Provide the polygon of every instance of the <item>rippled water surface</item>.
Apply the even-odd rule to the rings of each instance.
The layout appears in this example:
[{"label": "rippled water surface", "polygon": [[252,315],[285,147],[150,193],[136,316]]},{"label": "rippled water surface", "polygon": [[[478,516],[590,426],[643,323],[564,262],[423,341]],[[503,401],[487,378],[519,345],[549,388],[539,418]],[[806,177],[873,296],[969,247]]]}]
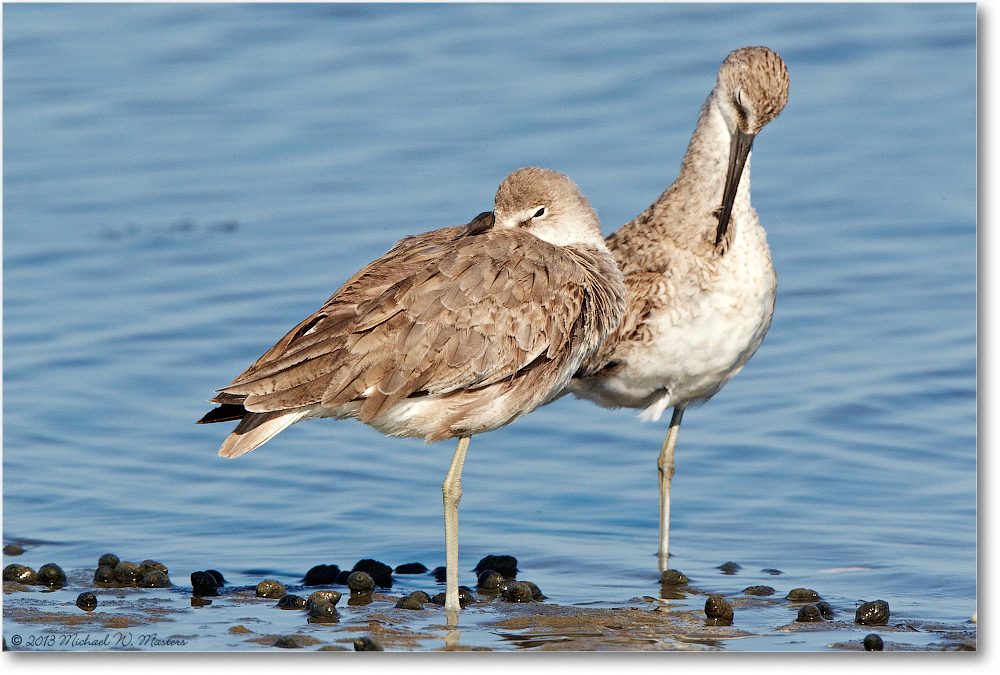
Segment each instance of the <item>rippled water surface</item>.
[{"label": "rippled water surface", "polygon": [[[672,563],[702,588],[729,595],[753,584],[813,588],[848,613],[862,600],[885,599],[897,617],[924,622],[964,622],[976,611],[976,18],[974,5],[7,5],[3,8],[3,536],[27,545],[18,563],[90,570],[101,553],[164,561],[181,588],[192,571],[215,567],[237,583],[257,583],[260,571],[291,582],[318,562],[350,567],[357,559],[444,564],[440,486],[454,446],[386,438],[358,422],[324,420],[297,425],[238,462],[216,456],[229,425],[196,426],[209,398],[362,266],[405,235],[464,222],[490,207],[499,180],[520,165],[539,165],[568,173],[592,201],[608,234],[649,205],[675,176],[700,108],[729,50],[764,43],[783,56],[792,78],[788,107],[756,140],[752,164],[753,202],[767,231],[780,284],[774,321],[762,347],[744,371],[710,402],[684,416],[673,486]],[[639,423],[634,410],[609,411],[566,397],[496,432],[474,438],[463,478],[459,566],[467,571],[485,554],[509,553],[555,604],[618,607],[657,593],[657,456],[667,425]],[[766,637],[722,642],[723,649],[826,649],[830,636],[781,634],[756,626]],[[463,643],[514,649],[472,625]],[[229,648],[207,636],[187,648]],[[715,568],[729,560],[743,567],[731,577]]]}]

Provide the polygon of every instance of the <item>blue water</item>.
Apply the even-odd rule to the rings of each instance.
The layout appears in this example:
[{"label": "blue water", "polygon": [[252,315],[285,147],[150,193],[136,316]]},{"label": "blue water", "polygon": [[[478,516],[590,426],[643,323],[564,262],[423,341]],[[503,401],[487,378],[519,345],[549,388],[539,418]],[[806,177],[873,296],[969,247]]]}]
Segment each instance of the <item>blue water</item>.
[{"label": "blue water", "polygon": [[[806,5],[392,5],[7,5],[3,10],[3,540],[36,542],[15,563],[91,570],[100,553],[164,561],[181,587],[192,571],[215,567],[239,583],[256,583],[253,568],[295,579],[311,566],[373,557],[388,563],[444,564],[440,486],[454,446],[388,438],[356,422],[323,420],[295,426],[258,451],[232,462],[216,456],[229,425],[197,426],[209,398],[365,264],[405,235],[460,223],[491,207],[498,182],[517,166],[535,165],[567,172],[593,202],[608,234],[649,205],[675,176],[701,106],[729,50],[764,43],[784,57],[792,80],[788,107],[756,140],[752,163],[753,200],[769,238],[780,283],[774,320],[763,345],[744,371],[705,406],[684,416],[673,486],[671,564],[711,592],[736,593],[748,585],[809,586],[848,613],[860,601],[884,598],[901,621],[964,622],[976,611],[976,12],[974,4]],[[510,553],[554,603],[620,605],[657,592],[657,457],[667,423],[642,424],[631,410],[609,411],[566,397],[501,430],[474,438],[463,478],[459,566],[469,570],[486,553]],[[772,633],[767,638],[729,641],[724,649],[824,649],[830,638]],[[463,643],[499,646],[472,627]],[[732,559],[744,569],[727,577],[714,568]]]}]

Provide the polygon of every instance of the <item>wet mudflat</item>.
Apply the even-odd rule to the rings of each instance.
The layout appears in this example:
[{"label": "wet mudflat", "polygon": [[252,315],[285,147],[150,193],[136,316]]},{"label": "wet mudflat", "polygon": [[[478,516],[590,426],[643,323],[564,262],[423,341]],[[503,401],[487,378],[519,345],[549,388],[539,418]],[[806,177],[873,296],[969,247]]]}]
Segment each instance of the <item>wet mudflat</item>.
[{"label": "wet mudflat", "polygon": [[[471,601],[460,614],[458,626],[448,626],[443,608],[431,600],[440,585],[432,571],[381,577],[377,587],[367,572],[350,572],[351,584],[315,584],[315,575],[293,575],[259,569],[233,574],[216,587],[181,584],[145,588],[129,583],[95,580],[96,566],[69,570],[64,581],[50,585],[4,580],[4,650],[18,651],[220,651],[261,649],[427,651],[443,650],[540,651],[706,651],[730,649],[832,651],[971,651],[977,647],[977,625],[971,621],[947,624],[913,620],[891,612],[886,602],[857,603],[835,598],[821,600],[821,590],[758,585],[724,596],[694,585],[657,584],[653,594],[625,599],[596,598],[590,603],[569,604],[520,598],[493,588],[467,589]],[[525,586],[509,575],[501,586]],[[5,573],[16,564],[5,555]],[[209,587],[215,595],[194,595]],[[197,581],[204,572],[196,571],[190,576]],[[358,576],[366,577],[367,584],[357,584]]]}]

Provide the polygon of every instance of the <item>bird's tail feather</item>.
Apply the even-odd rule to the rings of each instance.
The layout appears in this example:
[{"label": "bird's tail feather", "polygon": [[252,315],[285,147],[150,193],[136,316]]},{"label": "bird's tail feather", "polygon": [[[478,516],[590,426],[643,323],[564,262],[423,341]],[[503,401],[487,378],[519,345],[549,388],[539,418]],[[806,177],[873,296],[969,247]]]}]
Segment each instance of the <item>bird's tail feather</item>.
[{"label": "bird's tail feather", "polygon": [[219,455],[228,458],[235,458],[251,451],[258,447],[289,426],[300,420],[307,415],[307,411],[299,410],[282,410],[278,411],[259,413],[248,413],[227,438],[220,449]]}]

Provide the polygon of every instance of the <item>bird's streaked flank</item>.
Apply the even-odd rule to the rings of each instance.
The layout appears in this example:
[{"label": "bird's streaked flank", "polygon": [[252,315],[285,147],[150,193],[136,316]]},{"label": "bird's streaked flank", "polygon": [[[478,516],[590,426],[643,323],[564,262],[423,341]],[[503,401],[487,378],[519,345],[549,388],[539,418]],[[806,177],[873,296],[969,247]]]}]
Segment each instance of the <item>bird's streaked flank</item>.
[{"label": "bird's streaked flank", "polygon": [[621,324],[569,385],[570,392],[604,406],[640,408],[643,420],[658,420],[665,408],[674,407],[669,430],[658,461],[660,492],[660,531],[659,566],[661,573],[668,569],[670,484],[674,469],[674,447],[685,407],[708,400],[742,369],[760,345],[771,322],[777,281],[765,235],[750,201],[749,162],[751,146],[757,133],[780,113],[786,104],[789,81],[785,65],[778,55],[763,46],[732,51],[720,67],[716,85],[703,106],[677,179],[646,211],[608,237],[608,244],[625,279],[628,306]]},{"label": "bird's streaked flank", "polygon": [[446,611],[459,610],[457,571],[457,507],[461,494],[461,473],[471,436],[504,426],[556,397],[618,324],[624,311],[625,288],[602,235],[597,215],[572,181],[558,172],[525,167],[510,174],[499,186],[493,212],[482,213],[465,226],[448,227],[403,239],[383,256],[358,271],[315,313],[301,322],[212,400],[221,405],[202,417],[201,423],[240,420],[219,451],[223,457],[237,457],[255,449],[292,424],[317,417],[355,418],[388,435],[423,438],[429,443],[457,437],[458,445],[443,486],[446,539]]}]

